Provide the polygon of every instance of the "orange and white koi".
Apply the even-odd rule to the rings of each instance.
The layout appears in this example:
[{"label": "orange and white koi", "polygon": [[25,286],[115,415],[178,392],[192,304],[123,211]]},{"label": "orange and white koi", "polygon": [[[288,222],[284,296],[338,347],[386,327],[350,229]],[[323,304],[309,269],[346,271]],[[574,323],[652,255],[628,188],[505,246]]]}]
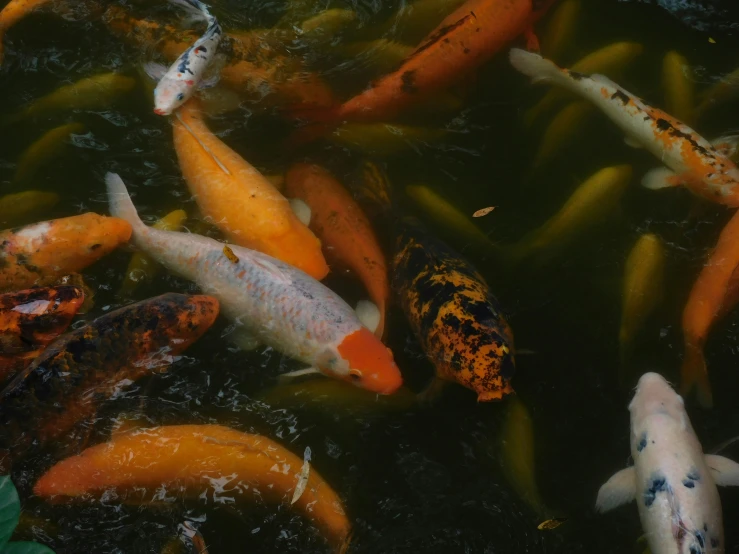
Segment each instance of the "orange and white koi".
[{"label": "orange and white koi", "polygon": [[53,282],[61,276],[80,271],[130,239],[131,227],[127,222],[120,219],[101,216],[92,212],[80,215],[38,223],[15,229],[0,232],[0,291],[17,290],[34,286],[42,286]]},{"label": "orange and white koi", "polygon": [[[234,338],[242,344],[264,343],[330,376],[382,394],[389,394],[401,387],[402,379],[391,352],[360,320],[352,309],[335,293],[302,271],[265,254],[234,245],[227,245],[212,239],[192,234],[156,230],[148,227],[140,220],[124,184],[118,175],[109,173],[106,178],[111,212],[132,223],[134,244],[172,271],[192,281],[221,301],[222,313],[235,322]],[[226,246],[232,255],[224,254]]]},{"label": "orange and white koi", "polygon": [[319,280],[326,276],[329,270],[321,250],[320,242],[306,225],[299,220],[285,197],[255,168],[212,133],[203,121],[199,111],[197,99],[193,99],[178,111],[173,125],[175,147],[183,175],[204,216],[212,220],[230,242],[268,254],[298,268]]},{"label": "orange and white koi", "polygon": [[532,78],[532,82],[549,82],[557,84],[592,102],[625,133],[627,145],[638,147],[643,147],[659,159],[667,166],[649,170],[641,182],[646,188],[655,189],[684,185],[693,193],[708,200],[733,207],[739,207],[739,168],[723,153],[692,129],[672,116],[647,104],[603,75],[586,75],[560,68],[552,62],[532,53],[519,49],[511,49],[510,61],[517,70]]},{"label": "orange and white koi", "polygon": [[355,272],[365,286],[373,303],[378,311],[379,322],[375,331],[378,337],[382,337],[384,328],[386,306],[389,296],[389,288],[387,267],[384,256],[368,218],[346,189],[325,169],[317,165],[299,163],[294,165],[286,174],[285,184],[287,196],[304,201],[310,207],[310,228],[315,231],[323,245],[326,255]]},{"label": "orange and white koi", "polygon": [[173,3],[183,7],[192,13],[207,20],[208,27],[205,33],[189,48],[184,51],[167,70],[163,65],[151,62],[145,65],[145,69],[150,76],[158,81],[154,94],[155,107],[153,112],[159,115],[169,115],[187,101],[198,87],[204,85],[202,80],[206,70],[212,61],[223,33],[222,29],[218,21],[209,11],[207,6],[198,0],[169,0]]}]

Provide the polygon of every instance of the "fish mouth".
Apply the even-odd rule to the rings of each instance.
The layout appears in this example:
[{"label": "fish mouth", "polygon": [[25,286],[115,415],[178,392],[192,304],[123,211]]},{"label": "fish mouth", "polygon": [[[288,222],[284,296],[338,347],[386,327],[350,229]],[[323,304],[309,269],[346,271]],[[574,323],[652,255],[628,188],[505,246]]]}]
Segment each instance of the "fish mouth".
[{"label": "fish mouth", "polygon": [[166,111],[166,110],[160,108],[156,108],[153,110],[155,114],[165,116],[169,114]]}]

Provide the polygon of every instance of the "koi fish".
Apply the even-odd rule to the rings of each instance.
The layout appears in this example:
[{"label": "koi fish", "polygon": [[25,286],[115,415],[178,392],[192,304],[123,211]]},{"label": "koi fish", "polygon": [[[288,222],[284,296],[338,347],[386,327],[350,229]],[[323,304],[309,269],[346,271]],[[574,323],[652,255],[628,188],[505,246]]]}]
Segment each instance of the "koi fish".
[{"label": "koi fish", "polygon": [[47,3],[50,0],[10,0],[3,8],[0,12],[0,64],[1,66],[4,58],[4,36],[7,30],[29,14],[38,7]]},{"label": "koi fish", "polygon": [[733,71],[723,76],[715,83],[701,94],[701,100],[696,108],[695,114],[697,120],[716,107],[733,100],[739,95],[739,67]]},{"label": "koi fish", "polygon": [[662,84],[665,96],[665,110],[682,122],[690,124],[694,120],[695,100],[695,79],[690,65],[685,57],[675,51],[670,51],[664,56],[662,70]]},{"label": "koi fish", "polygon": [[131,227],[127,222],[116,218],[105,217],[92,213],[48,221],[0,232],[0,291],[16,290],[48,284],[64,275],[80,271],[112,251],[131,237]]},{"label": "koi fish", "polygon": [[595,510],[604,512],[636,499],[643,530],[653,554],[689,554],[693,553],[720,554],[725,551],[721,504],[716,486],[739,486],[739,464],[721,456],[703,454],[702,448],[686,413],[683,400],[658,373],[646,373],[640,378],[634,397],[629,405],[631,417],[631,454],[635,465],[617,472],[599,489]]},{"label": "koi fish", "polygon": [[558,84],[592,102],[608,116],[626,135],[627,144],[645,148],[667,166],[651,170],[644,176],[642,183],[646,188],[653,189],[684,185],[695,194],[711,201],[733,207],[739,207],[739,169],[729,158],[689,127],[663,111],[649,106],[602,75],[588,76],[557,67],[554,63],[539,56],[520,49],[512,49],[510,55],[512,65],[535,82],[550,82]]},{"label": "koi fish", "polygon": [[[546,11],[554,0],[468,0],[445,19],[429,34],[397,70],[370,84],[368,89],[335,108],[324,110],[297,110],[296,115],[304,114],[307,119],[325,123],[338,123],[346,120],[368,122],[387,121],[431,94],[455,82],[481,65],[511,42],[522,34],[526,35],[530,47],[538,50],[538,44],[532,30],[533,25]],[[308,132],[311,126],[298,130]]]},{"label": "koi fish", "polygon": [[705,407],[712,407],[712,394],[703,350],[712,326],[732,311],[739,301],[739,212],[731,218],[722,231],[715,248],[701,271],[692,288],[682,315],[682,325],[684,337],[685,350],[681,373],[681,391],[683,395],[689,394],[697,386],[698,401]]},{"label": "koi fish", "polygon": [[32,289],[9,293],[0,294],[0,382],[4,382],[15,371],[21,369],[39,355],[42,350],[68,327],[84,302],[83,290],[73,286],[55,287]]},{"label": "koi fish", "polygon": [[[284,505],[300,512],[319,529],[329,543],[338,549],[346,546],[351,528],[339,496],[315,470],[310,471],[304,492],[294,504],[289,503],[298,484],[303,460],[279,444],[264,436],[244,433],[219,425],[176,425],[143,429],[119,435],[109,442],[88,448],[79,455],[68,458],[56,464],[41,477],[33,488],[36,495],[61,501],[65,499],[99,497],[105,493],[118,495],[130,503],[146,502],[161,490],[191,498],[224,498],[230,502],[246,499]],[[231,484],[225,489],[215,489],[216,483],[227,482]]]},{"label": "koi fish", "polygon": [[136,85],[136,79],[115,73],[106,73],[82,79],[74,83],[60,87],[55,91],[31,102],[3,120],[4,125],[18,122],[31,117],[37,117],[62,110],[88,110],[105,108],[118,98],[130,92]]},{"label": "koi fish", "polygon": [[627,366],[633,347],[633,341],[647,319],[661,302],[663,295],[664,285],[665,261],[666,257],[664,245],[658,236],[650,233],[640,236],[627,258],[624,273],[621,320],[619,334],[619,341],[621,364],[619,379],[622,385],[626,385],[627,371]]},{"label": "koi fish", "polygon": [[448,131],[444,129],[398,124],[374,123],[345,123],[335,129],[327,138],[330,141],[371,156],[387,157],[418,148],[418,144],[437,142],[447,136]]},{"label": "koi fish", "polygon": [[0,229],[7,228],[22,223],[28,222],[50,210],[59,202],[60,198],[58,194],[51,192],[47,192],[32,190],[9,194],[0,197]]},{"label": "koi fish", "polygon": [[52,129],[44,134],[24,151],[18,161],[13,181],[13,185],[22,185],[31,181],[39,169],[61,155],[67,146],[70,135],[83,133],[85,129],[84,124],[72,122]]},{"label": "koi fish", "polygon": [[173,125],[175,148],[183,175],[204,216],[213,221],[231,242],[272,256],[298,268],[319,280],[325,277],[329,270],[321,250],[320,242],[297,216],[284,196],[256,169],[213,134],[204,123],[195,102],[191,101],[178,111]]},{"label": "koi fish", "polygon": [[367,35],[373,37],[391,35],[398,40],[415,44],[422,40],[433,30],[438,27],[439,23],[460,6],[466,0],[415,0],[406,4],[402,4],[398,10],[382,24],[372,27],[368,30]]},{"label": "koi fish", "polygon": [[93,415],[99,404],[132,382],[172,363],[174,359],[204,334],[218,316],[219,306],[217,300],[208,296],[190,296],[173,293],[163,295],[126,306],[103,315],[87,325],[58,338],[29,366],[12,380],[0,393],[0,418],[5,432],[0,440],[9,449],[13,461],[21,458],[32,445],[43,446],[61,438],[78,423]]},{"label": "koi fish", "polygon": [[566,48],[573,43],[577,25],[581,15],[582,8],[582,4],[581,0],[563,0],[557,7],[549,17],[541,39],[541,51],[543,55],[550,59],[559,60]]},{"label": "koi fish", "polygon": [[203,85],[203,76],[214,57],[223,33],[222,29],[218,21],[209,11],[207,6],[198,0],[169,0],[172,2],[203,18],[208,22],[208,26],[204,34],[189,48],[184,51],[167,70],[163,65],[151,62],[145,65],[146,72],[158,82],[154,92],[155,113],[159,115],[169,115],[187,101],[198,87]]},{"label": "koi fish", "polygon": [[[145,226],[139,217],[124,184],[116,174],[107,174],[106,180],[111,211],[132,223],[134,244],[175,273],[197,283],[203,290],[221,300],[223,314],[238,324],[233,337],[249,349],[262,342],[330,376],[382,394],[390,394],[400,387],[402,379],[391,353],[360,321],[352,309],[334,292],[298,269],[260,252],[195,235],[155,230]],[[223,253],[225,245],[239,261],[234,262]]]},{"label": "koi fish", "polygon": [[285,189],[287,195],[292,198],[298,198],[307,204],[310,210],[310,227],[320,239],[327,257],[348,268],[356,274],[365,286],[374,305],[374,310],[378,312],[375,333],[378,337],[383,337],[386,307],[389,297],[389,286],[385,259],[369,220],[349,193],[326,169],[314,164],[294,164],[286,174]]},{"label": "koi fish", "polygon": [[384,38],[368,41],[352,42],[340,45],[337,49],[337,53],[345,59],[355,60],[356,59],[361,60],[361,66],[382,74],[392,71],[396,68],[414,51],[414,47]]},{"label": "koi fish", "polygon": [[541,169],[560,157],[564,151],[573,146],[587,131],[592,125],[596,115],[596,111],[590,103],[583,101],[575,101],[566,106],[559,112],[554,117],[544,131],[529,172],[527,178],[532,179]]}]

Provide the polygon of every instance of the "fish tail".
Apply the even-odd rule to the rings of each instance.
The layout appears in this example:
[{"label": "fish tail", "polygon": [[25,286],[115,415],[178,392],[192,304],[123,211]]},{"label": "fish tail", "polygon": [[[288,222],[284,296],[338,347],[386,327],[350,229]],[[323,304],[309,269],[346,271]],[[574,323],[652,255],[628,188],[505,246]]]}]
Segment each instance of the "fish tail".
[{"label": "fish tail", "polygon": [[510,50],[509,59],[515,69],[531,78],[533,83],[562,80],[563,74],[557,65],[537,54],[522,49],[514,48]]},{"label": "fish tail", "polygon": [[119,175],[115,173],[110,172],[106,174],[105,179],[108,194],[109,206],[112,215],[128,222],[136,233],[147,227],[140,218],[124,183]]},{"label": "fish tail", "polygon": [[704,355],[702,345],[687,344],[681,371],[681,395],[684,397],[690,393],[694,387],[697,389],[697,397],[700,405],[705,408],[709,408],[713,407],[713,401],[711,387]]}]

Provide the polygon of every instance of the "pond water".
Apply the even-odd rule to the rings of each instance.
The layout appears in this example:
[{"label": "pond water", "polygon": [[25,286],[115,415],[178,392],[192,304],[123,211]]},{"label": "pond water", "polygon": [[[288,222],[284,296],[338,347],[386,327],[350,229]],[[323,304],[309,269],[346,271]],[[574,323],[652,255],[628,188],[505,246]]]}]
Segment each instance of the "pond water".
[{"label": "pond water", "polygon": [[[408,138],[400,151],[369,155],[385,165],[404,213],[414,214],[477,265],[508,315],[519,350],[514,388],[533,419],[536,482],[549,512],[536,513],[501,470],[501,431],[510,402],[478,403],[470,390],[450,386],[433,402],[402,411],[327,398],[321,403],[268,394],[279,374],[302,367],[269,348],[241,352],[227,340],[228,323],[221,319],[166,372],[139,381],[102,407],[91,427],[88,444],[105,441],[120,413],[143,424],[216,423],[275,439],[299,456],[310,446],[313,465],[343,499],[354,530],[349,553],[643,552],[638,514],[634,504],[601,516],[593,508],[599,485],[629,462],[629,387],[619,387],[619,325],[624,267],[628,253],[640,234],[654,232],[665,242],[667,261],[663,299],[641,332],[629,368],[634,381],[642,372],[655,369],[677,383],[683,348],[680,316],[695,278],[732,212],[717,205],[698,206],[686,190],[648,191],[638,185],[642,174],[658,164],[648,153],[625,146],[622,134],[604,117],[596,113],[561,144],[554,161],[531,173],[538,146],[553,111],[528,130],[522,116],[545,92],[513,70],[502,52],[458,87],[463,100],[457,109],[416,111],[399,122],[448,131],[440,139]],[[61,109],[0,131],[1,193],[32,189],[58,192],[62,200],[43,216],[44,220],[87,212],[108,213],[103,174],[115,170],[130,184],[140,216],[149,223],[178,207],[189,212],[188,227],[204,232],[177,163],[169,120],[152,114],[151,89],[137,69],[154,55],[110,33],[97,14],[57,7],[28,16],[7,32],[5,61],[0,72],[0,112],[7,114],[66,83],[113,70],[138,79],[136,89],[94,111]],[[284,506],[202,501],[125,505],[112,501],[52,505],[30,494],[32,485],[55,460],[39,454],[13,470],[26,515],[18,537],[43,542],[59,552],[160,552],[184,520],[196,523],[211,552],[328,552],[328,547],[312,525]],[[663,107],[662,60],[667,51],[678,50],[693,68],[696,90],[703,90],[739,65],[739,38],[724,21],[695,28],[658,5],[607,0],[584,0],[575,28],[555,61],[566,66],[597,49],[620,40],[641,43],[645,49],[617,82],[654,105]],[[438,224],[403,192],[405,185],[423,183],[451,201],[464,214],[495,205],[493,213],[473,221],[496,243],[512,243],[555,213],[584,179],[603,167],[631,163],[635,174],[620,203],[598,225],[586,228],[543,268],[506,271],[452,230]],[[344,180],[367,154],[351,145],[321,141],[296,149],[283,143],[291,127],[275,111],[247,98],[237,108],[209,117],[208,124],[232,148],[267,175],[280,174],[295,160],[319,161]],[[356,10],[358,26],[327,41],[289,43],[290,55],[304,58],[341,96],[360,91],[378,74],[361,55],[342,59],[335,53],[352,40],[402,36],[403,28],[380,27],[399,7],[397,1],[339,1],[294,4],[305,19],[329,7]],[[739,315],[735,311],[713,328],[706,350],[716,407],[705,411],[690,397],[686,407],[706,452],[739,433],[737,352]],[[32,182],[20,187],[11,180],[21,152],[47,130],[70,121],[86,125],[59,157],[38,170]],[[408,386],[418,393],[434,374],[397,306],[389,312],[386,337]],[[78,320],[89,320],[130,301],[118,293],[131,252],[119,249],[83,272],[95,295],[95,307]],[[212,0],[211,5],[227,32],[271,27],[286,13],[283,1]],[[732,131],[739,108],[736,101],[714,109],[695,128],[709,139]],[[739,492],[722,489],[727,552],[739,552]],[[197,293],[196,285],[165,273],[135,289],[134,301],[171,291]],[[130,1],[119,4],[142,18],[175,24],[181,14],[156,3]],[[354,279],[334,274],[325,282],[353,302],[363,294]],[[547,515],[568,518],[551,532],[536,529]],[[739,445],[723,454],[739,457]]]}]

